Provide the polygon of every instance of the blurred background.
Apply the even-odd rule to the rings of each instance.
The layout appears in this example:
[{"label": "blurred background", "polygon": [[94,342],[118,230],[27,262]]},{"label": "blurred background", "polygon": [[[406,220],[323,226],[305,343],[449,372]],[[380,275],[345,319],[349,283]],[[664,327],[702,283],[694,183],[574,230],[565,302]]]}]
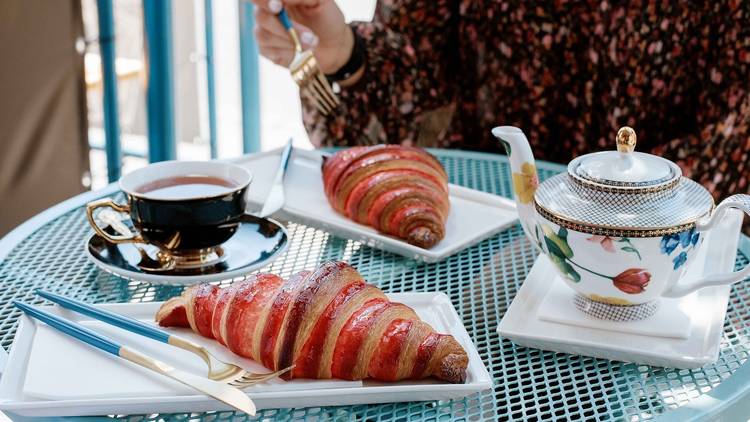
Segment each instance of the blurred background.
[{"label": "blurred background", "polygon": [[[199,160],[236,157],[245,153],[279,148],[291,137],[296,148],[312,148],[301,122],[298,90],[288,71],[258,56],[252,33],[252,3],[243,0],[5,0],[0,3],[0,94],[0,141],[5,152],[0,159],[0,236],[47,207],[85,190],[102,188],[122,174],[162,159]],[[371,21],[376,0],[338,0],[347,20]]]}]

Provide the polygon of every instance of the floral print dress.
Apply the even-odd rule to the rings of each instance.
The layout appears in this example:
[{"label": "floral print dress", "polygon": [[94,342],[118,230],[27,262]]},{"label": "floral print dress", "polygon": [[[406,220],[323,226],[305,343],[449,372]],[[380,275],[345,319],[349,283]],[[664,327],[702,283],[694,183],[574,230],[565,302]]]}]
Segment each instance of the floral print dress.
[{"label": "floral print dress", "polygon": [[328,117],[322,116],[305,103],[304,120],[314,146],[331,146],[388,143],[501,152],[501,146],[491,137],[490,129],[502,123],[520,127],[526,132],[537,158],[564,163],[582,153],[614,149],[614,136],[619,127],[626,124],[637,129],[639,150],[661,155],[680,164],[685,175],[703,184],[718,197],[750,191],[750,1],[722,0],[712,2],[612,1],[379,0],[373,22],[352,24],[367,46],[365,74],[356,84],[340,91],[341,107]]}]

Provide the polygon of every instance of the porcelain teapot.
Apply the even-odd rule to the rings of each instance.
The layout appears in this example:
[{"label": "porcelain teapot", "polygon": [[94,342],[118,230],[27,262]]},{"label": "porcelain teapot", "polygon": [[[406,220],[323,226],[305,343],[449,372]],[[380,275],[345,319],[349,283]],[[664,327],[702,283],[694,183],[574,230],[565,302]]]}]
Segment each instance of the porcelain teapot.
[{"label": "porcelain teapot", "polygon": [[518,128],[509,125],[493,128],[492,133],[504,146],[509,157],[515,199],[520,220],[526,234],[533,244],[552,261],[559,274],[579,295],[596,302],[623,306],[644,304],[662,297],[680,297],[707,286],[731,284],[750,275],[750,266],[736,272],[712,275],[688,283],[680,280],[702,246],[706,233],[722,219],[729,208],[738,208],[750,216],[750,195],[739,194],[728,197],[715,207],[712,196],[703,186],[683,176],[678,165],[662,157],[635,151],[636,137],[634,130],[628,127],[621,128],[616,135],[616,150],[592,153],[578,157],[569,163],[566,172],[552,177],[539,184],[533,155],[525,134]]}]

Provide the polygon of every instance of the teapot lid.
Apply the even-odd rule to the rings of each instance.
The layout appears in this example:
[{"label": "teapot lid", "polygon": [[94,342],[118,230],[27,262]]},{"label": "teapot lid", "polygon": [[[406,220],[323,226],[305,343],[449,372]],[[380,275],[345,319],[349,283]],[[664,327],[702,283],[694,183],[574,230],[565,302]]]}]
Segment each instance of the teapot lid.
[{"label": "teapot lid", "polygon": [[649,154],[634,151],[636,143],[636,135],[633,129],[626,126],[619,130],[616,137],[617,151],[607,151],[589,154],[576,158],[568,164],[568,172],[573,180],[582,185],[596,189],[620,193],[634,193],[655,192],[661,190],[673,188],[681,177],[681,169],[674,163],[664,158]]},{"label": "teapot lid", "polygon": [[545,218],[563,227],[597,235],[628,237],[652,237],[685,231],[695,226],[696,221],[710,213],[714,206],[713,198],[705,188],[689,179],[682,177],[680,168],[671,161],[649,154],[634,152],[635,142],[635,132],[626,126],[618,131],[617,140],[618,151],[599,152],[577,158],[568,165],[568,172],[554,176],[540,185],[534,195],[535,208]]}]

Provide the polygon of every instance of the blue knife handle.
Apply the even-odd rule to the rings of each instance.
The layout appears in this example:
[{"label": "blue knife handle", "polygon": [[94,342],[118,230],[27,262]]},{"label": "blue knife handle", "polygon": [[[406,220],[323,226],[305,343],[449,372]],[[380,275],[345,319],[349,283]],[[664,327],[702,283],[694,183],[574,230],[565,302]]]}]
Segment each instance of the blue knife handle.
[{"label": "blue knife handle", "polygon": [[98,348],[119,357],[121,346],[111,339],[97,333],[76,323],[64,319],[58,316],[39,309],[22,302],[14,301],[13,304],[29,316],[41,321],[54,328],[83,342]]},{"label": "blue knife handle", "polygon": [[292,23],[285,10],[286,9],[282,9],[280,13],[279,11],[278,18],[279,20],[283,26],[287,31],[291,30],[293,27]]},{"label": "blue knife handle", "polygon": [[137,320],[95,307],[80,301],[57,294],[42,290],[36,290],[36,294],[57,304],[65,308],[93,318],[129,331],[168,344],[170,335],[168,332],[161,330]]}]

